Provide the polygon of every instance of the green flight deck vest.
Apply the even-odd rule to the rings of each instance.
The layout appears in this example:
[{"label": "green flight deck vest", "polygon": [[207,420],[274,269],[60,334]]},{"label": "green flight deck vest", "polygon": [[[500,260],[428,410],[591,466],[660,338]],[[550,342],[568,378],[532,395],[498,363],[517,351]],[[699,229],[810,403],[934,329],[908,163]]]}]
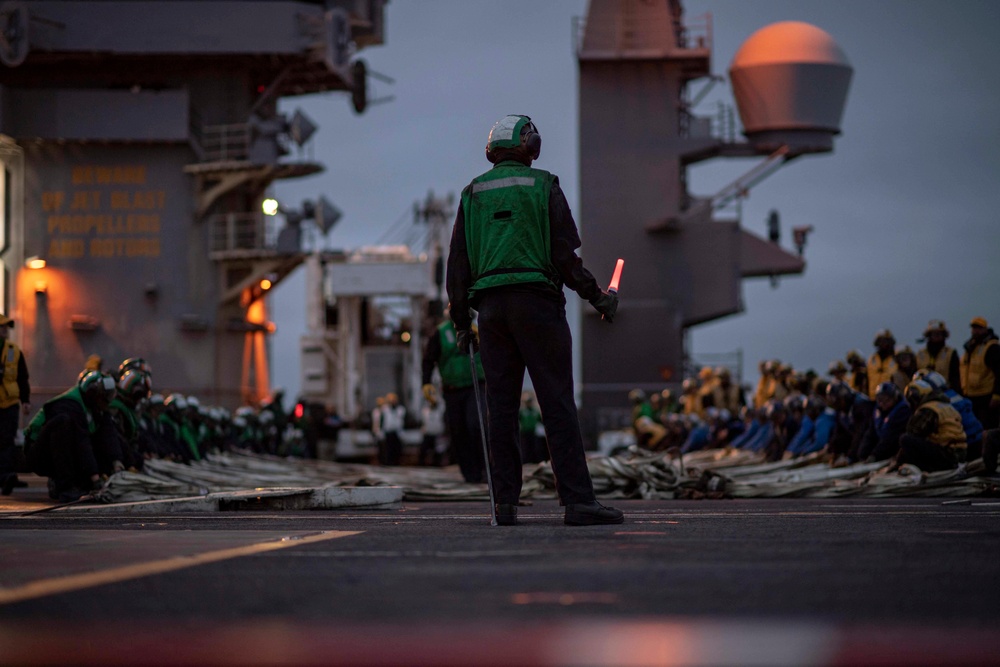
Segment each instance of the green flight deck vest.
[{"label": "green flight deck vest", "polygon": [[469,291],[470,300],[478,290],[499,286],[532,282],[547,282],[559,288],[557,272],[551,263],[551,257],[548,202],[555,176],[548,172],[528,167],[516,161],[504,161],[475,179],[462,193],[466,241],[473,281]]},{"label": "green flight deck vest", "polygon": [[80,405],[86,417],[89,435],[93,435],[97,429],[97,425],[91,412],[84,402],[83,397],[78,386],[74,386],[61,394],[56,396],[43,404],[42,408],[37,412],[24,430],[26,442],[26,449],[36,442],[41,431],[47,419],[46,406],[59,400],[68,399]]},{"label": "green flight deck vest", "polygon": [[[441,348],[441,355],[438,361],[438,368],[441,378],[442,386],[450,388],[465,388],[473,385],[468,355],[462,353],[458,350],[456,331],[452,322],[449,320],[438,326],[438,332]],[[479,353],[475,353],[477,377],[481,382],[485,377]]]}]

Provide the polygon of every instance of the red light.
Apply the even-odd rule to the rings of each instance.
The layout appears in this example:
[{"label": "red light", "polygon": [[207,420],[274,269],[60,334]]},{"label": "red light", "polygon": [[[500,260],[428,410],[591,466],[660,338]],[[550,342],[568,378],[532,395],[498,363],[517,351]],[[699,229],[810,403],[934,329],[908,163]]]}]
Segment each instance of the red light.
[{"label": "red light", "polygon": [[304,405],[301,403],[297,403],[294,409],[294,417],[297,419],[301,419],[304,414]]},{"label": "red light", "polygon": [[266,89],[266,87],[262,84],[261,84],[257,86],[257,93],[263,93]]},{"label": "red light", "polygon": [[624,263],[624,259],[618,258],[611,282],[608,289],[609,292],[617,292]]}]

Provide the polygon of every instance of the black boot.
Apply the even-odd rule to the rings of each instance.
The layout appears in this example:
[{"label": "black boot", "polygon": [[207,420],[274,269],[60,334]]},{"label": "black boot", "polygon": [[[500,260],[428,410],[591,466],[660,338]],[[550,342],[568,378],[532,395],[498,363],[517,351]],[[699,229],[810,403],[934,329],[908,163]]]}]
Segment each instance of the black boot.
[{"label": "black boot", "polygon": [[624,516],[623,512],[614,508],[604,506],[595,500],[589,503],[568,504],[565,509],[564,524],[569,525],[580,526],[593,525],[620,524],[624,522]]},{"label": "black boot", "polygon": [[983,432],[982,437],[982,460],[986,476],[996,476],[998,465],[998,458],[1000,458],[1000,429],[990,429]]},{"label": "black boot", "polygon": [[511,504],[502,504],[498,503],[495,508],[497,524],[505,526],[517,525],[517,505]]}]

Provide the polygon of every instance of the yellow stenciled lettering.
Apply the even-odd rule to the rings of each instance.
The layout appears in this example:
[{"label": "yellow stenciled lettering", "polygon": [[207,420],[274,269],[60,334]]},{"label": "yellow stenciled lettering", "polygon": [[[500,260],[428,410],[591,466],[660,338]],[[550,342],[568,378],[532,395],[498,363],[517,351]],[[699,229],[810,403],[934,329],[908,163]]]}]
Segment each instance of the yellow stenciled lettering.
[{"label": "yellow stenciled lettering", "polygon": [[130,209],[131,205],[129,194],[127,191],[112,191],[110,195],[110,205],[113,210],[126,210]]},{"label": "yellow stenciled lettering", "polygon": [[93,184],[93,168],[89,166],[77,166],[72,168],[72,181],[73,185]]},{"label": "yellow stenciled lettering", "polygon": [[100,208],[100,191],[89,191],[84,190],[80,191],[74,191],[70,206],[71,210],[92,210]]},{"label": "yellow stenciled lettering", "polygon": [[147,210],[162,209],[165,203],[165,191],[144,190],[134,192],[133,196],[132,207],[135,209],[143,209]]},{"label": "yellow stenciled lettering", "polygon": [[49,215],[47,221],[48,233],[50,234],[57,230],[63,233],[68,222],[68,216],[64,215]]},{"label": "yellow stenciled lettering", "polygon": [[158,238],[141,238],[139,239],[131,239],[127,242],[126,251],[126,255],[130,257],[135,256],[158,257],[160,253],[160,243]]},{"label": "yellow stenciled lettering", "polygon": [[59,211],[62,207],[65,201],[65,193],[62,191],[50,191],[42,193],[42,208],[43,212],[52,212]]},{"label": "yellow stenciled lettering", "polygon": [[66,239],[53,239],[50,243],[48,256],[56,258],[76,258],[83,257],[85,247],[83,240],[77,239],[68,240]]}]

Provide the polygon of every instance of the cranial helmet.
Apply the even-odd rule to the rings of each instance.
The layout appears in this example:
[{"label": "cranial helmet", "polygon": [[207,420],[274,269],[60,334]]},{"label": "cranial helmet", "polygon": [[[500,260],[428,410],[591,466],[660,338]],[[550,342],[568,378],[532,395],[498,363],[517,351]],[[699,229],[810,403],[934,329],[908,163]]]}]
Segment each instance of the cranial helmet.
[{"label": "cranial helmet", "polygon": [[807,413],[812,413],[817,414],[823,411],[828,405],[822,397],[815,395],[811,395],[805,400],[804,408]]},{"label": "cranial helmet", "polygon": [[902,396],[899,388],[894,382],[883,382],[878,385],[875,396],[876,398],[883,397],[889,398],[895,401],[899,400]]},{"label": "cranial helmet", "polygon": [[119,366],[118,369],[118,378],[121,379],[128,370],[138,370],[147,375],[152,376],[152,371],[151,367],[143,358],[137,357],[125,359]]},{"label": "cranial helmet", "polygon": [[170,412],[179,411],[183,411],[188,408],[187,401],[184,395],[176,393],[173,393],[165,398],[164,405]]},{"label": "cranial helmet", "polygon": [[786,411],[783,401],[778,399],[771,399],[764,405],[765,415],[768,419],[780,418]]},{"label": "cranial helmet", "polygon": [[804,410],[805,396],[798,394],[786,396],[783,402],[785,408],[790,411]]},{"label": "cranial helmet", "polygon": [[150,393],[151,388],[148,376],[138,369],[132,369],[126,371],[121,377],[117,384],[117,389],[122,395],[127,396],[134,401],[148,397]]},{"label": "cranial helmet", "polygon": [[906,388],[905,393],[905,397],[907,401],[914,409],[923,403],[930,397],[933,392],[932,386],[923,380],[917,380],[910,383]]},{"label": "cranial helmet", "polygon": [[106,408],[114,398],[116,394],[115,382],[112,377],[96,370],[85,372],[78,381],[79,392],[87,405],[101,409]]},{"label": "cranial helmet", "polygon": [[913,380],[922,380],[931,386],[932,389],[937,392],[943,392],[947,390],[948,384],[946,380],[941,374],[934,370],[925,368],[917,370],[913,376]]},{"label": "cranial helmet", "polygon": [[853,393],[850,387],[845,383],[841,381],[834,381],[828,384],[826,394],[827,402],[832,405],[837,402],[848,399]]},{"label": "cranial helmet", "polygon": [[528,116],[520,115],[507,115],[494,124],[489,134],[486,149],[486,156],[489,162],[493,163],[497,161],[496,150],[501,149],[516,149],[523,146],[527,155],[533,160],[537,159],[540,153],[541,137],[536,127]]},{"label": "cranial helmet", "polygon": [[630,391],[628,395],[628,400],[634,404],[638,404],[644,402],[647,397],[645,392],[641,389],[636,388]]},{"label": "cranial helmet", "polygon": [[946,339],[950,334],[944,321],[938,320],[931,320],[924,332],[924,336],[926,337],[933,333],[942,333]]},{"label": "cranial helmet", "polygon": [[896,340],[890,329],[882,329],[876,332],[873,344],[874,346],[878,346],[881,341],[885,341],[889,344],[895,345]]},{"label": "cranial helmet", "polygon": [[847,373],[848,369],[842,360],[835,360],[829,364],[828,368],[828,372],[832,375],[836,373]]}]

